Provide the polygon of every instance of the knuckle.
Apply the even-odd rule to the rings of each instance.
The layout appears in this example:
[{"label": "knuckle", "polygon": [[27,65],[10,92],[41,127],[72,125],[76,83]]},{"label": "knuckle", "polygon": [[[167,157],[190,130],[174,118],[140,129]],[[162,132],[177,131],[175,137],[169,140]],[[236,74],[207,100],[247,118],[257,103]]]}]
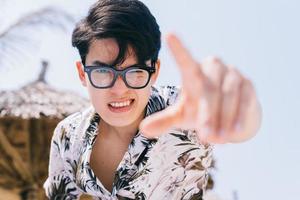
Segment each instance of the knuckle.
[{"label": "knuckle", "polygon": [[229,85],[224,85],[222,89],[223,94],[227,96],[231,96],[237,93],[237,91],[236,87],[232,87]]},{"label": "knuckle", "polygon": [[243,83],[244,85],[245,83],[245,86],[249,87],[253,87],[252,80],[251,82],[248,78],[244,78]]},{"label": "knuckle", "polygon": [[211,93],[216,93],[220,91],[220,89],[219,85],[210,80],[211,81],[207,82],[206,87],[206,92]]},{"label": "knuckle", "polygon": [[206,58],[205,61],[205,62],[213,64],[218,64],[222,63],[222,61],[219,57],[215,56],[210,56]]},{"label": "knuckle", "polygon": [[203,63],[203,70],[204,74],[214,82],[217,84],[220,84],[225,74],[226,74],[227,68],[222,62],[219,58],[215,57],[210,57],[206,59],[205,59]]},{"label": "knuckle", "polygon": [[242,78],[239,73],[235,70],[229,70],[229,71],[226,75],[224,79],[223,85],[222,87],[222,91],[227,94],[230,94],[236,92],[240,87],[242,82]]}]

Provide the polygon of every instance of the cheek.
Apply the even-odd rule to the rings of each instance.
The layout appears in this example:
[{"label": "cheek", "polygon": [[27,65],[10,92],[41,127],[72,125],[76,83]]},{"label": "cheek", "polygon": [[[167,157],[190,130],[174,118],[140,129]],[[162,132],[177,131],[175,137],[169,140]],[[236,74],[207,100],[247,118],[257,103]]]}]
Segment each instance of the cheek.
[{"label": "cheek", "polygon": [[143,112],[142,111],[146,106],[148,102],[149,98],[151,91],[150,93],[150,88],[145,89],[147,88],[143,89],[142,90],[137,92],[138,102],[138,104],[139,112]]},{"label": "cheek", "polygon": [[89,94],[90,100],[95,109],[99,114],[105,112],[106,107],[105,96],[105,90],[100,90],[96,89],[89,85],[87,88],[88,88],[88,92]]}]

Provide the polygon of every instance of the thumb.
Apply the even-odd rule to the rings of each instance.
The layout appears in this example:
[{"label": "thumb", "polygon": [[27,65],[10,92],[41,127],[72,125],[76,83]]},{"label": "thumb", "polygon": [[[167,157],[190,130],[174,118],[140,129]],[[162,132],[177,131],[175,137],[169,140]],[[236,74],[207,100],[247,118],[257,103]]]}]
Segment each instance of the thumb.
[{"label": "thumb", "polygon": [[179,117],[178,112],[172,105],[164,110],[153,114],[147,117],[140,123],[140,127],[139,127],[141,132],[145,137],[152,138],[160,136],[180,121]]}]

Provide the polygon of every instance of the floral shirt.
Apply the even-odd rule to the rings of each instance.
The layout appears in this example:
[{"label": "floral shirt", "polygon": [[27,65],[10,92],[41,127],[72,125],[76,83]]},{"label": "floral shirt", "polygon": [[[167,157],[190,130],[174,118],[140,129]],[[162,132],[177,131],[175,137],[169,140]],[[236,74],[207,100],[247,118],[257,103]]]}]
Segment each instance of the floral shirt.
[{"label": "floral shirt", "polygon": [[[81,194],[87,194],[98,200],[134,199],[147,200],[187,200],[202,199],[208,179],[208,171],[212,163],[212,146],[201,144],[197,139],[195,131],[179,129],[172,129],[158,138],[152,139],[147,139],[139,131],[135,135],[115,172],[113,187],[112,192],[108,191],[94,173],[90,166],[90,157],[93,145],[97,137],[100,118],[92,106],[84,110],[73,114],[60,122],[55,129],[51,144],[49,168],[49,175],[44,184],[44,187],[47,197],[52,200],[67,199],[79,199]],[[146,116],[161,110],[174,103],[178,95],[179,91],[177,87],[169,86],[163,87],[152,87],[151,94],[146,109]]]}]

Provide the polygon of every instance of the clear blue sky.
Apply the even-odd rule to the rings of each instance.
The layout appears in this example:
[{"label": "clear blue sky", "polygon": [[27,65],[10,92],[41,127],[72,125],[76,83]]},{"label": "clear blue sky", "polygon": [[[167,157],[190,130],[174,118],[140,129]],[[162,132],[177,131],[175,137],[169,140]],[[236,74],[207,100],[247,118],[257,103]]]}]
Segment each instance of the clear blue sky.
[{"label": "clear blue sky", "polygon": [[[163,34],[173,30],[181,37],[193,54],[199,61],[208,55],[218,55],[227,63],[233,64],[254,82],[263,108],[263,124],[257,136],[252,140],[242,144],[220,145],[215,146],[215,155],[217,162],[217,171],[213,172],[216,183],[215,191],[225,200],[233,200],[232,191],[236,190],[240,200],[264,200],[268,199],[277,200],[285,199],[290,200],[296,200],[300,198],[300,137],[299,125],[300,101],[300,94],[299,90],[300,82],[300,55],[300,28],[299,24],[300,14],[300,2],[295,0],[249,0],[245,1],[233,0],[191,0],[185,1],[163,0],[144,0],[157,18]],[[86,92],[79,82],[76,75],[74,61],[79,58],[76,51],[70,47],[70,33],[45,34],[43,39],[37,35],[33,35],[41,45],[40,49],[35,48],[28,49],[28,55],[35,55],[22,59],[21,65],[8,66],[5,70],[1,69],[0,89],[14,89],[36,78],[39,71],[39,62],[41,58],[46,58],[52,63],[47,79],[51,85],[62,90],[71,90],[87,97]],[[58,5],[72,13],[78,18],[86,14],[87,8],[93,1],[66,0],[62,4],[59,0],[47,1],[30,0],[32,1],[4,1],[6,12],[0,14],[1,20],[0,28],[11,22],[21,14],[45,5]],[[158,84],[180,84],[180,77],[174,62],[164,44],[160,56],[162,63],[162,70]],[[10,5],[15,5],[14,10]]]}]

